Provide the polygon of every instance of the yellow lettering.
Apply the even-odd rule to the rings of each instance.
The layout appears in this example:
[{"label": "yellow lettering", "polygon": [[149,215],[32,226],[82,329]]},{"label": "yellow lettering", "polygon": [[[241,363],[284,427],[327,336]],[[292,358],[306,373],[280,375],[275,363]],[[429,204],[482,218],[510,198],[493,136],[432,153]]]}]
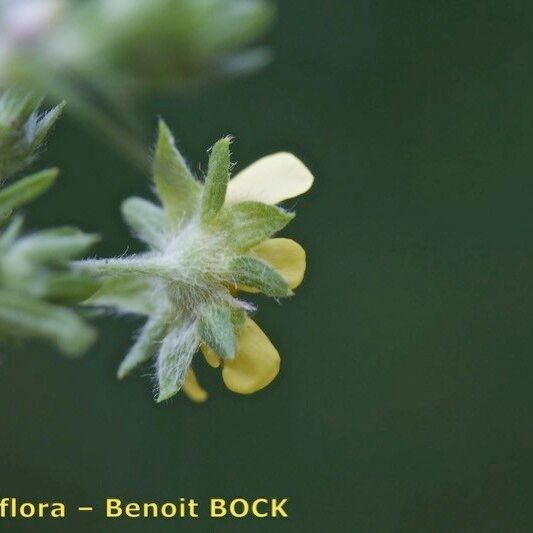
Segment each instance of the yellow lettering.
[{"label": "yellow lettering", "polygon": [[35,512],[35,508],[33,504],[29,503],[23,503],[20,507],[19,511],[22,518],[30,518],[34,516]]},{"label": "yellow lettering", "polygon": [[212,498],[210,501],[210,517],[222,517],[226,515],[227,511],[225,507],[225,500],[218,498]]},{"label": "yellow lettering", "polygon": [[[232,500],[230,504],[230,512],[233,517],[241,518],[247,515],[249,510],[249,505],[247,501],[242,498],[237,498]],[[242,510],[239,513],[237,510],[237,504],[240,504]]]},{"label": "yellow lettering", "polygon": [[261,513],[258,509],[259,504],[263,503],[268,505],[268,500],[263,498],[259,498],[259,499],[254,500],[252,504],[252,512],[254,516],[262,518],[265,517],[269,516],[269,512],[268,511]]},{"label": "yellow lettering", "polygon": [[171,503],[164,503],[161,508],[161,512],[162,516],[166,518],[170,518],[174,517],[177,513],[177,508],[175,504]]},{"label": "yellow lettering", "polygon": [[156,503],[155,503],[149,502],[151,503],[145,503],[143,506],[143,516],[145,517],[149,517],[149,510],[151,513],[151,517],[154,518],[158,517],[158,507]]},{"label": "yellow lettering", "polygon": [[116,499],[108,498],[106,501],[106,517],[111,518],[116,518],[121,516],[123,512],[121,506],[121,499]]},{"label": "yellow lettering", "polygon": [[48,509],[49,507],[49,503],[39,503],[38,506],[38,517],[42,518],[45,514],[45,509]]},{"label": "yellow lettering", "polygon": [[272,501],[271,516],[273,517],[277,517],[279,512],[279,516],[284,517],[288,517],[288,515],[284,509],[283,510],[283,506],[287,503],[288,499],[286,498],[282,499],[279,503],[275,497]]},{"label": "yellow lettering", "polygon": [[197,512],[198,508],[198,503],[196,500],[192,499],[188,501],[188,508],[189,516],[194,518],[198,518],[199,516]]},{"label": "yellow lettering", "polygon": [[53,503],[52,505],[51,512],[51,516],[54,518],[65,518],[66,514],[66,509],[64,504],[60,503]]},{"label": "yellow lettering", "polygon": [[136,518],[140,516],[140,505],[136,503],[133,502],[128,504],[125,507],[125,515],[131,518]]}]

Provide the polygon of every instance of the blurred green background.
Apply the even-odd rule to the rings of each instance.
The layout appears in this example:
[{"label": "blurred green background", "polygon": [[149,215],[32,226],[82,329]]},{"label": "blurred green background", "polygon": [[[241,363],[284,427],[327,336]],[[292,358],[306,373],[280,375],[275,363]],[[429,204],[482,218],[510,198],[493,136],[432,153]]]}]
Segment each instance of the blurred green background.
[{"label": "blurred green background", "polygon": [[[284,234],[304,244],[309,254],[308,276],[294,299],[280,304],[260,298],[257,320],[283,355],[282,373],[271,387],[252,397],[239,397],[225,390],[218,372],[199,364],[199,376],[210,392],[209,403],[199,406],[180,398],[166,405],[154,404],[147,375],[116,383],[115,370],[139,322],[129,319],[101,322],[101,340],[83,360],[71,362],[36,344],[2,359],[0,370],[1,439],[1,495],[95,506],[97,512],[60,522],[3,522],[1,528],[12,531],[282,531],[443,532],[532,531],[531,476],[533,427],[530,379],[533,372],[533,208],[533,87],[532,50],[533,6],[530,2],[293,0],[279,4],[279,20],[270,38],[277,55],[273,64],[258,74],[179,99],[153,99],[143,111],[154,127],[158,113],[166,118],[195,168],[206,168],[206,148],[223,134],[235,134],[234,154],[240,168],[266,153],[288,149],[301,157],[317,176],[312,193],[289,203],[299,214]],[[35,204],[27,215],[30,226],[71,223],[106,236],[95,253],[106,255],[140,249],[121,222],[118,204],[128,194],[148,195],[149,180],[71,119],[61,120],[42,163],[60,165],[63,175],[55,191]],[[205,511],[198,521],[104,521],[101,506],[106,496],[143,501],[196,497]],[[207,520],[206,504],[209,497],[289,497],[289,520]]]}]

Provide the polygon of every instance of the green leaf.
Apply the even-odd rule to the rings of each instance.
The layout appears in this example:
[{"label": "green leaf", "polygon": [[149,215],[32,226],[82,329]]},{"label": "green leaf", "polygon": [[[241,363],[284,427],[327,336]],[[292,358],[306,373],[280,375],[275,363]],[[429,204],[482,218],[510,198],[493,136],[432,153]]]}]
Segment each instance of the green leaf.
[{"label": "green leaf", "polygon": [[98,290],[102,283],[92,278],[71,273],[61,273],[44,277],[41,283],[41,289],[40,294],[41,298],[57,303],[68,304],[78,304],[83,302]]},{"label": "green leaf", "polygon": [[233,205],[224,209],[218,218],[221,224],[225,225],[227,230],[230,234],[229,243],[239,252],[244,252],[263,241],[282,229],[294,218],[294,214],[287,212],[279,207],[258,202],[247,201]]},{"label": "green leaf", "polygon": [[29,202],[43,193],[52,186],[56,179],[58,174],[57,169],[49,169],[31,175],[22,179],[0,191],[0,219],[7,217],[13,209],[17,208]]},{"label": "green leaf", "polygon": [[99,240],[99,236],[85,233],[75,228],[69,227],[61,227],[41,231],[22,238],[15,243],[11,249],[6,259],[13,268],[18,263],[30,262],[54,265],[60,265],[84,253],[95,243]]},{"label": "green leaf", "polygon": [[205,308],[199,321],[199,334],[203,341],[219,355],[224,358],[231,359],[235,358],[236,348],[236,341],[232,319],[232,314],[231,310],[228,306],[220,305],[210,305]]},{"label": "green leaf", "polygon": [[199,346],[199,337],[197,331],[196,324],[186,322],[178,328],[174,329],[166,336],[161,345],[157,360],[158,395],[156,401],[161,402],[167,400],[176,394],[180,390],[189,369],[191,365],[192,359]]},{"label": "green leaf", "polygon": [[86,351],[96,338],[96,331],[81,319],[76,313],[68,309],[43,302],[14,292],[0,291],[0,328],[9,334],[19,334],[23,336],[44,338],[53,343],[68,356],[77,356]]},{"label": "green leaf", "polygon": [[104,281],[99,289],[89,298],[85,300],[84,305],[93,306],[111,307],[116,309],[121,312],[130,313],[149,316],[153,310],[152,305],[152,292],[147,282],[135,276],[112,278]]},{"label": "green leaf", "polygon": [[130,227],[134,235],[154,249],[161,251],[167,242],[169,237],[169,226],[163,209],[148,201],[137,197],[132,197],[125,200],[122,204],[121,208],[123,216],[126,222]]},{"label": "green leaf", "polygon": [[0,254],[5,254],[14,243],[19,236],[22,228],[23,221],[23,217],[19,216],[15,216],[12,220],[9,225],[2,233],[0,236]]},{"label": "green leaf", "polygon": [[229,179],[230,165],[230,145],[231,139],[227,137],[218,141],[213,147],[210,155],[207,175],[202,195],[201,206],[201,218],[203,222],[208,222],[213,219],[223,206]]},{"label": "green leaf", "polygon": [[133,369],[147,361],[156,353],[159,344],[165,335],[167,328],[167,322],[160,317],[155,318],[150,318],[143,327],[137,339],[120,365],[117,374],[118,379],[122,379],[128,375]]},{"label": "green leaf", "polygon": [[293,293],[284,278],[274,269],[264,261],[250,256],[242,256],[233,260],[230,265],[230,274],[235,284],[256,288],[268,296],[279,297],[291,296]]},{"label": "green leaf", "polygon": [[194,178],[188,169],[186,163],[176,147],[174,139],[170,131],[164,122],[160,119],[159,126],[159,133],[154,162],[154,180],[166,214],[174,227],[178,225],[193,212],[197,205],[201,191],[201,186]]}]

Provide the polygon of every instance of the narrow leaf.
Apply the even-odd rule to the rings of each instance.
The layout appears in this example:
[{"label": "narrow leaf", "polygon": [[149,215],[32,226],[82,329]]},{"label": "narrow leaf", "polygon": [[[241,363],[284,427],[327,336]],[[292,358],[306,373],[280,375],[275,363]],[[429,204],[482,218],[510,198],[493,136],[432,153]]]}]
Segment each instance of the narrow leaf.
[{"label": "narrow leaf", "polygon": [[263,241],[282,229],[294,218],[294,214],[286,211],[276,206],[264,204],[257,202],[242,202],[224,209],[219,218],[222,224],[224,224],[231,236],[230,243],[238,252],[244,252]]},{"label": "narrow leaf", "polygon": [[259,290],[268,296],[279,297],[285,297],[293,294],[286,281],[280,274],[264,261],[250,256],[241,256],[232,261],[230,267],[232,279],[238,285],[250,286]]},{"label": "narrow leaf", "polygon": [[164,248],[165,244],[168,240],[169,230],[169,225],[162,208],[146,200],[136,197],[126,199],[121,206],[123,216],[126,222],[130,227],[135,236],[136,236],[152,248],[160,251]]},{"label": "narrow leaf", "polygon": [[86,276],[77,275],[70,273],[61,273],[42,278],[42,287],[40,296],[45,299],[53,302],[65,304],[79,304],[85,301],[100,287],[101,282]]},{"label": "narrow leaf", "polygon": [[57,177],[58,173],[57,169],[49,169],[31,175],[22,179],[0,191],[0,218],[6,217],[14,209],[29,202],[46,191],[53,184]]},{"label": "narrow leaf", "polygon": [[182,156],[176,148],[174,139],[170,131],[164,122],[160,119],[159,126],[159,133],[154,162],[154,180],[166,214],[174,227],[179,225],[181,221],[193,212],[197,205],[200,195],[201,187],[191,174]]},{"label": "narrow leaf", "polygon": [[205,343],[220,356],[224,358],[231,359],[235,358],[236,348],[236,340],[233,327],[231,310],[228,306],[218,305],[211,305],[206,307],[199,321],[199,332],[200,336]]},{"label": "narrow leaf", "polygon": [[68,309],[43,302],[14,292],[0,291],[0,327],[9,333],[18,333],[24,336],[44,338],[53,343],[68,356],[77,356],[86,351],[96,338],[96,331],[81,319],[76,313]]},{"label": "narrow leaf", "polygon": [[158,344],[163,338],[167,328],[166,322],[159,317],[156,318],[150,318],[143,327],[137,339],[126,356],[120,364],[117,374],[118,379],[122,379],[128,375],[133,369],[147,361],[157,352]]},{"label": "narrow leaf", "polygon": [[9,225],[2,233],[0,236],[0,254],[4,253],[11,247],[18,237],[22,228],[23,221],[23,217],[19,216],[15,216],[12,220]]},{"label": "narrow leaf", "polygon": [[85,252],[94,244],[99,240],[99,236],[85,233],[75,228],[69,227],[60,227],[41,231],[24,237],[16,242],[10,251],[7,260],[12,266],[18,262],[34,262],[46,264],[62,264],[69,260],[77,257]]},{"label": "narrow leaf", "polygon": [[201,217],[203,222],[208,222],[213,219],[223,206],[229,179],[230,165],[230,138],[227,137],[220,140],[213,146],[209,160],[208,170],[202,195],[201,212]]}]

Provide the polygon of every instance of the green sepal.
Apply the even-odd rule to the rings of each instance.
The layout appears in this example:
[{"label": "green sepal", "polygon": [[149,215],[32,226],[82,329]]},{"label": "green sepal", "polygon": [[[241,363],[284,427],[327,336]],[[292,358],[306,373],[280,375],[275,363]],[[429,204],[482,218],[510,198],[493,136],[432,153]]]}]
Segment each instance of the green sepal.
[{"label": "green sepal", "polygon": [[279,297],[291,296],[293,293],[284,278],[273,268],[263,260],[249,256],[240,256],[233,260],[230,265],[230,275],[233,281],[238,285],[252,287],[259,290],[268,296]]},{"label": "green sepal", "polygon": [[109,279],[104,281],[96,292],[82,303],[89,306],[115,307],[119,312],[136,314],[148,316],[153,311],[151,294],[152,294],[146,281],[136,276],[129,276]]},{"label": "green sepal", "polygon": [[148,320],[143,327],[138,336],[135,342],[119,366],[117,373],[117,378],[122,379],[138,366],[149,360],[157,351],[158,345],[164,337],[168,326],[165,320],[160,317],[155,317]]},{"label": "green sepal", "polygon": [[184,159],[176,147],[174,139],[164,120],[159,120],[159,132],[154,161],[154,181],[166,214],[173,226],[177,226],[194,211],[198,203],[201,191],[201,185],[197,182],[188,169]]},{"label": "green sepal", "polygon": [[227,359],[234,359],[236,351],[236,341],[232,319],[232,313],[229,306],[211,304],[213,305],[206,306],[202,313],[199,323],[199,332],[200,336],[205,343],[220,356]]},{"label": "green sepal", "polygon": [[43,302],[16,292],[0,291],[0,329],[7,335],[14,335],[43,338],[55,344],[65,355],[74,357],[82,354],[94,341],[96,337],[96,331],[79,317],[76,313],[68,309]]},{"label": "green sepal", "polygon": [[230,146],[231,140],[228,136],[217,142],[213,147],[210,155],[207,174],[201,200],[201,218],[202,222],[208,222],[213,219],[223,206],[229,179],[230,165]]},{"label": "green sepal", "polygon": [[293,219],[295,215],[276,206],[264,204],[259,202],[248,201],[233,205],[223,210],[218,217],[219,222],[224,225],[226,230],[229,234],[228,242],[236,251],[241,253],[247,251],[252,247],[270,237],[284,227]]},{"label": "green sepal", "polygon": [[56,179],[58,174],[57,169],[51,168],[28,176],[5,188],[0,191],[0,221],[10,215],[13,209],[17,208],[29,202],[42,194],[52,186]]},{"label": "green sepal", "polygon": [[185,322],[181,326],[170,331],[163,340],[157,359],[157,367],[158,395],[156,399],[157,403],[167,400],[176,394],[180,390],[190,366],[194,355],[198,348],[199,342],[199,337],[197,331],[196,324]]},{"label": "green sepal", "polygon": [[237,332],[242,325],[244,324],[246,317],[246,312],[242,309],[234,307],[231,307],[231,321],[235,332]]},{"label": "green sepal", "polygon": [[131,197],[122,202],[121,208],[122,214],[124,219],[131,229],[134,235],[154,249],[158,250],[162,250],[169,234],[169,226],[163,209],[149,201],[136,197]]}]

